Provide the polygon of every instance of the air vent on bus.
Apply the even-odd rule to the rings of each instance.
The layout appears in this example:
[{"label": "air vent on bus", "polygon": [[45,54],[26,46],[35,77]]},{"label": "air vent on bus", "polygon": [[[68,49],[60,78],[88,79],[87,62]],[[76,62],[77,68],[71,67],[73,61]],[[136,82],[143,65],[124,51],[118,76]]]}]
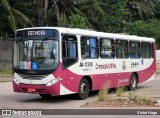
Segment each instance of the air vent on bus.
[{"label": "air vent on bus", "polygon": [[50,74],[44,75],[28,75],[24,74],[20,74],[18,75],[24,79],[33,80],[41,80],[49,75]]}]

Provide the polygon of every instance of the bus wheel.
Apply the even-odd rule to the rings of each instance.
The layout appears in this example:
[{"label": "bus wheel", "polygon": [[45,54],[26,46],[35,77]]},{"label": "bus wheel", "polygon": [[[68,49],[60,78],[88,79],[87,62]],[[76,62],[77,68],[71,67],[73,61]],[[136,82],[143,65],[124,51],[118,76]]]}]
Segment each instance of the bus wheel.
[{"label": "bus wheel", "polygon": [[129,84],[128,88],[130,91],[134,91],[137,87],[137,80],[138,80],[136,75],[134,74],[132,74],[130,78],[130,86]]},{"label": "bus wheel", "polygon": [[89,83],[87,79],[83,78],[80,82],[79,86],[78,97],[78,98],[82,100],[87,98],[89,94]]},{"label": "bus wheel", "polygon": [[41,97],[45,99],[51,98],[52,95],[50,94],[40,94]]}]

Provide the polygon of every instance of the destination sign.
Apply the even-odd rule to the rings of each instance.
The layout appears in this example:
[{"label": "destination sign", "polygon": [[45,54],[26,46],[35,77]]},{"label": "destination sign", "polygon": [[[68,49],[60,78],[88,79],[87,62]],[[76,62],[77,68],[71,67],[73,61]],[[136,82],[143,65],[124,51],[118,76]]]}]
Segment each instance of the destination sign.
[{"label": "destination sign", "polygon": [[38,31],[28,31],[28,36],[39,36],[42,35],[40,36],[46,35],[46,34],[45,30],[40,30]]},{"label": "destination sign", "polygon": [[56,37],[57,34],[58,36],[58,31],[53,29],[30,29],[32,30],[27,30],[17,31],[16,33],[16,37],[23,37],[27,38],[28,37],[43,36],[52,37]]}]

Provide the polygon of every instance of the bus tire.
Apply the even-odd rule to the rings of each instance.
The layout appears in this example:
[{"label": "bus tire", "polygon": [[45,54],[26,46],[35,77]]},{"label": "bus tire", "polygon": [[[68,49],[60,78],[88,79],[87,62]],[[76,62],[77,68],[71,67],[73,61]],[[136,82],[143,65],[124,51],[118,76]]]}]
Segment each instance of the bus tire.
[{"label": "bus tire", "polygon": [[53,95],[50,94],[40,94],[40,96],[44,99],[52,98],[50,97]]},{"label": "bus tire", "polygon": [[128,88],[130,91],[134,91],[137,87],[138,80],[137,82],[138,79],[136,75],[137,74],[132,74],[130,78],[130,83],[128,87]]},{"label": "bus tire", "polygon": [[89,83],[87,79],[85,78],[83,78],[80,82],[79,86],[78,97],[78,98],[82,100],[87,98],[89,94]]}]

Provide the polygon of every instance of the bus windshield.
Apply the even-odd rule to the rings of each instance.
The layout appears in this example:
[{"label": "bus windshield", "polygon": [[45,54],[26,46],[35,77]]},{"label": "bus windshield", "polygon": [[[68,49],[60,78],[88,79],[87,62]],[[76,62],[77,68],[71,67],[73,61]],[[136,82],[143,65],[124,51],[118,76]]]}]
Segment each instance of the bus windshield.
[{"label": "bus windshield", "polygon": [[52,70],[57,68],[58,66],[59,59],[58,56],[58,40],[45,38],[46,39],[26,39],[28,40],[23,39],[18,41],[15,41],[14,48],[14,56],[13,65],[15,69],[35,70]]}]

